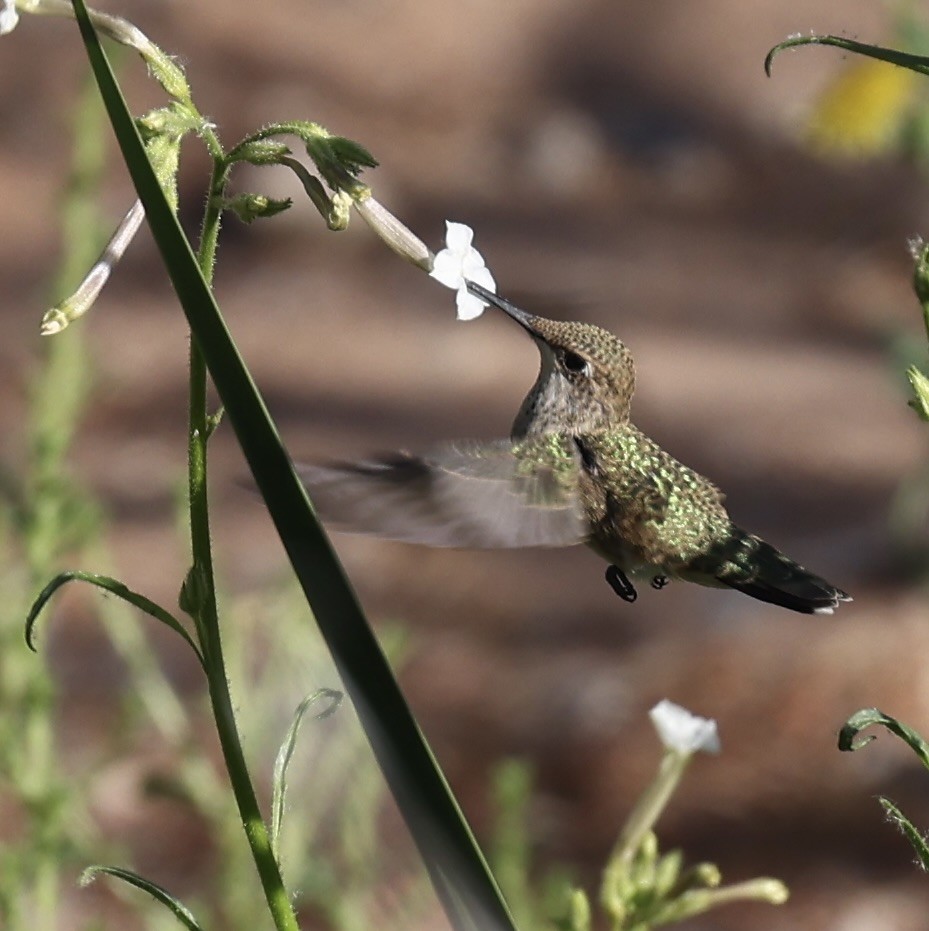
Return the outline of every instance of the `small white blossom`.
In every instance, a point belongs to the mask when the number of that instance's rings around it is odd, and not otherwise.
[[[469,293],[467,289],[467,280],[482,286],[486,289],[495,292],[496,288],[495,282],[480,253],[471,245],[474,233],[470,227],[464,224],[447,221],[446,248],[435,255],[430,276],[447,287],[456,290],[457,315],[459,320],[470,320],[480,316],[487,305],[479,298]]]
[[[721,749],[715,720],[704,718],[693,714],[684,708],[666,699],[653,706],[649,714],[662,742],[667,749],[681,753],[690,754],[700,750],[710,753],[718,753]]]
[[[4,35],[12,31],[17,25],[19,18],[16,8],[15,0],[2,0],[2,9],[0,9],[0,35]]]

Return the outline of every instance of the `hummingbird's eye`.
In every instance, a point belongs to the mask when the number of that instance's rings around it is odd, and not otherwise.
[[[566,350],[562,353],[561,360],[562,365],[567,373],[579,375],[588,375],[590,372],[590,364],[581,356],[569,350]]]

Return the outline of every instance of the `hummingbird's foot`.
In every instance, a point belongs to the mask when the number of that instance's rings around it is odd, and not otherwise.
[[[616,565],[610,565],[606,571],[606,579],[610,585],[619,597],[628,603],[632,603],[636,601],[637,597],[637,591],[625,574]]]
[[[667,576],[659,574],[653,577],[651,581],[651,587],[656,590],[661,590],[669,584],[670,580]]]

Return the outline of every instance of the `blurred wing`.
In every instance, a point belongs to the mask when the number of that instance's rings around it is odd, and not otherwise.
[[[424,456],[394,453],[357,463],[339,463],[323,466],[299,464],[295,466],[321,519],[342,531],[364,533],[399,541],[439,547],[486,548],[553,547],[582,543],[587,534],[577,490],[578,460],[573,445],[567,440],[562,448],[545,447],[540,454],[507,440],[487,443],[455,442]]]

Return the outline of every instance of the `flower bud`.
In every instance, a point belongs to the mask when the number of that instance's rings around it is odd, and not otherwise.
[[[41,335],[53,335],[64,329],[70,322],[84,314],[93,304],[108,279],[113,268],[120,259],[137,232],[145,216],[144,209],[140,201],[136,201],[117,228],[98,260],[90,270],[74,294],[46,312],[43,318],[40,329]]]

